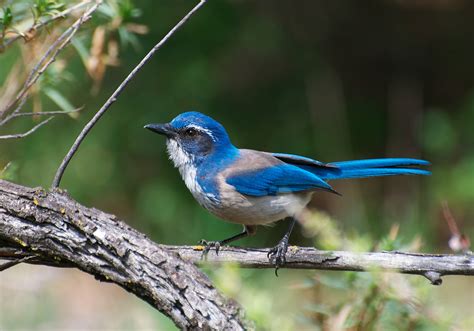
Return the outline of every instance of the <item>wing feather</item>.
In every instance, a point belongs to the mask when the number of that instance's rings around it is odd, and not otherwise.
[[[234,187],[240,193],[245,195],[256,196],[276,195],[276,194],[297,192],[311,190],[323,190],[335,192],[329,184],[319,177],[309,172],[288,164],[281,164],[265,168],[241,172],[228,177],[226,182]]]

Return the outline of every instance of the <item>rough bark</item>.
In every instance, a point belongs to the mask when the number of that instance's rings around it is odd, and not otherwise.
[[[115,283],[138,296],[168,316],[182,329],[242,330],[249,328],[242,315],[243,311],[236,302],[226,299],[213,286],[207,276],[191,263],[183,260],[175,253],[159,246],[112,215],[93,208],[84,207],[59,190],[49,193],[41,189],[28,188],[0,180],[0,257],[25,256],[23,262],[45,264],[54,266],[75,267],[93,275],[100,280]]]

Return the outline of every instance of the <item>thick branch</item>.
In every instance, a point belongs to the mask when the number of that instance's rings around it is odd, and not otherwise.
[[[178,255],[155,244],[144,235],[129,227],[114,216],[95,209],[82,206],[60,191],[48,193],[43,190],[24,187],[0,180],[0,258],[21,259],[34,256],[21,261],[64,267],[73,266],[93,275],[98,279],[115,283],[146,301],[173,319],[177,326],[183,329],[217,329],[240,330],[248,328],[244,323],[241,309],[235,302],[225,299],[213,286],[205,274],[192,264],[181,259]],[[12,265],[8,262],[2,266],[5,269]]]

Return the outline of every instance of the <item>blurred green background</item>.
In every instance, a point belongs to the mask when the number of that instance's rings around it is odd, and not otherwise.
[[[474,3],[466,0],[297,1],[209,1],[156,55],[137,76],[87,138],[67,170],[61,186],[80,202],[115,214],[160,244],[195,244],[201,239],[222,239],[240,231],[240,226],[222,222],[197,205],[167,158],[164,139],[143,129],[143,125],[152,122],[167,122],[183,111],[198,110],[215,118],[226,127],[234,144],[239,147],[305,155],[325,162],[374,157],[416,157],[432,161],[433,176],[425,178],[411,177],[355,180],[333,183],[343,197],[322,193],[316,195],[310,208],[324,212],[315,216],[319,220],[330,217],[330,225],[309,233],[296,228],[290,240],[292,244],[331,248],[376,249],[396,223],[400,233],[387,239],[396,247],[407,247],[420,240],[414,249],[429,252],[449,252],[448,241],[451,235],[442,213],[441,202],[447,201],[461,231],[472,238],[474,233],[474,64]],[[48,187],[62,158],[80,130],[138,61],[196,2],[190,1],[137,1],[133,3],[143,13],[133,21],[148,27],[149,33],[137,37],[138,46],[124,45],[120,52],[120,66],[107,68],[99,93],[92,93],[93,85],[78,55],[72,56],[67,69],[68,78],[56,88],[75,106],[85,106],[78,118],[58,117],[26,139],[0,142],[0,168],[12,160],[14,181],[25,185]],[[382,276],[282,270],[282,277],[275,279],[272,271],[224,269],[207,270],[225,292],[238,298],[261,329],[277,329],[270,316],[278,316],[281,329],[327,329],[336,311],[341,313],[345,296],[380,287]],[[423,294],[409,294],[425,308],[434,302],[447,304],[438,320],[427,315],[427,329],[469,329],[473,324],[474,281],[448,276],[441,288],[430,287],[422,278],[409,285]],[[173,329],[165,318],[151,318],[148,324],[107,324],[106,320],[90,325],[61,322],[61,314],[52,308],[31,318],[32,324],[16,324],[17,318],[24,313],[21,299],[15,304],[7,304],[7,287],[1,287],[0,309],[11,316],[2,318],[6,329],[42,327],[80,329]],[[237,243],[243,246],[270,247],[279,240],[286,227],[284,221],[271,228],[260,228],[256,236]],[[75,272],[25,266],[16,269],[19,274],[49,272],[66,282],[73,275],[78,282],[88,282]],[[0,84],[4,82],[20,52],[19,45],[0,55]],[[109,295],[132,301],[119,315],[136,306],[142,317],[158,314],[141,302],[117,291]],[[18,119],[2,129],[2,134],[29,129],[34,122],[29,119]],[[324,283],[323,277],[339,279],[341,283],[335,300],[331,286]],[[375,320],[388,327],[402,325],[380,313]],[[421,310],[404,313],[393,308],[398,319],[423,315]],[[39,302],[46,297],[53,308],[61,298],[35,294]],[[43,110],[53,110],[58,107],[42,95]],[[342,242],[326,240],[335,230]],[[401,285],[413,276],[396,276]],[[110,298],[111,311],[121,311]],[[93,290],[99,294],[104,285],[100,284]],[[411,329],[425,329],[423,322]],[[274,287],[282,288],[276,297]],[[90,311],[83,319],[98,312]],[[300,300],[302,290],[307,300]],[[371,306],[362,300],[360,305]]]

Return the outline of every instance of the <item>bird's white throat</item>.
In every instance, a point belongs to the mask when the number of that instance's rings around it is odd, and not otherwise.
[[[174,139],[167,139],[167,150],[170,158],[175,166],[176,167],[180,169],[181,168],[188,165],[192,165],[193,161],[193,156],[186,152],[178,142]]]
[[[202,188],[200,186],[197,181],[196,175],[197,171],[196,167],[193,162],[193,156],[186,152],[178,142],[174,139],[167,139],[167,149],[169,157],[172,161],[174,165],[179,171],[186,185],[193,195],[197,198],[196,195],[202,192]]]

